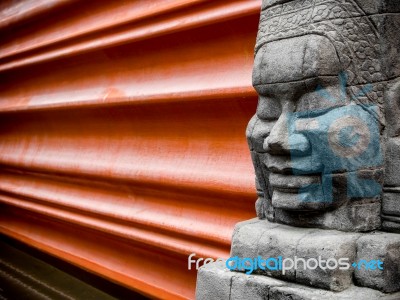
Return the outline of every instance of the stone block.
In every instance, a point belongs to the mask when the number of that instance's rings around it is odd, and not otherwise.
[[[365,232],[374,230],[378,229],[381,225],[381,220],[380,216],[381,208],[381,202],[374,199],[370,199],[376,202],[368,202],[368,200],[363,202],[359,201],[354,201],[348,205],[344,205],[333,211],[325,214],[322,222],[323,224],[322,228],[336,229],[343,231],[348,231]]]
[[[342,206],[335,210],[322,213],[314,212],[295,212],[279,209],[275,209],[275,221],[281,223],[294,226],[305,227],[314,227],[328,229],[333,229],[343,231],[361,232],[370,231],[377,229],[381,226],[381,219],[380,215],[381,211],[381,204],[378,198],[365,201],[354,201]]]
[[[334,292],[316,288],[312,288],[297,284],[267,277],[260,275],[247,275],[243,273],[229,271],[222,262],[215,262],[203,266],[199,269],[197,281],[196,296],[197,300],[211,300],[215,299],[222,300],[266,300],[344,300],[391,300],[400,299],[400,293],[386,294],[373,289],[353,286],[341,292]]]
[[[396,234],[378,232],[374,234],[363,235],[357,242],[357,256],[356,261],[358,264],[354,271],[356,283],[358,285],[380,290],[386,293],[400,291],[400,235]],[[383,262],[383,270],[374,264],[369,270],[365,266],[366,262],[370,262],[372,260],[378,260]]]
[[[240,258],[257,258],[259,255],[263,259],[283,257],[281,258],[292,257],[296,256],[296,247],[301,238],[313,230],[312,229],[296,228],[269,222],[270,221],[253,219],[248,223],[243,222],[238,224],[235,229],[232,240],[231,257],[237,256]],[[254,272],[266,273],[267,275],[281,278],[285,278],[288,280],[295,280],[295,272],[294,268],[283,275],[281,270],[273,271],[266,270],[264,271],[259,269]]]
[[[341,291],[349,287],[352,283],[352,278],[353,268],[347,269],[340,269],[339,266],[351,265],[355,258],[356,254],[356,244],[359,234],[349,234],[341,232],[328,230],[318,230],[307,235],[301,239],[297,247],[296,256],[306,259],[315,259],[315,264],[317,267],[317,258],[321,262],[319,266],[314,269],[305,268],[304,263],[300,262],[296,272],[296,282],[325,289],[336,291]],[[309,267],[314,267],[314,265]]]
[[[399,222],[387,221],[383,221],[382,224],[382,230],[385,231],[396,233],[400,233],[400,224]]]
[[[333,258],[337,261],[342,258],[348,258],[349,265],[354,261],[356,253],[356,241],[360,234],[318,229],[289,227],[291,226],[281,225],[264,220],[253,219],[247,222],[239,223],[236,227],[233,236],[232,242],[231,257],[248,258],[254,259],[260,256],[263,260],[282,257],[282,260],[289,258],[293,260],[297,257],[306,259],[311,258],[320,259],[323,261]],[[253,274],[261,274],[296,282],[311,286],[322,288],[335,291],[341,291],[351,286],[353,269],[342,270],[337,268],[331,270],[318,268],[313,270],[309,268],[305,271],[302,261],[299,261],[297,271],[293,268],[284,272],[281,269],[277,270],[262,270],[258,269],[253,271]],[[274,267],[274,262],[270,261],[269,266]]]
[[[395,193],[385,192],[383,196],[382,205],[382,212],[383,214],[400,216],[400,193]]]
[[[270,230],[266,231],[262,234],[257,246],[257,256],[261,256],[263,259],[274,258],[276,259],[280,257],[285,258],[293,258],[296,256],[297,246],[302,238],[312,231],[312,229],[298,228],[280,225]],[[266,270],[261,272],[271,276],[288,280],[295,281],[295,275],[296,271],[293,269],[287,270],[285,273],[280,270],[274,271],[268,270],[266,267]],[[273,260],[269,265],[273,267],[275,266]]]
[[[385,185],[390,186],[400,186],[400,171],[399,173],[400,167],[400,136],[395,138],[389,138],[387,141],[387,146],[385,158]]]
[[[367,288],[362,288],[353,286],[347,290],[337,293],[318,289],[314,289],[292,284],[278,287],[271,287],[269,292],[269,296],[268,300],[337,300],[392,300],[399,299],[400,295],[397,293],[394,295],[387,295],[382,293],[378,291]]]
[[[232,280],[230,300],[238,300],[249,299],[260,300],[269,299],[269,286],[281,286],[285,284],[284,282],[263,276],[248,275],[242,274],[237,274],[239,275],[234,275]]]
[[[268,231],[280,225],[266,220],[260,220],[255,218],[250,220],[238,223],[236,225],[233,233],[231,249],[231,257],[237,256],[240,257],[249,257],[253,258],[258,256],[258,245],[262,235],[267,231]]]
[[[396,136],[400,136],[400,122],[399,118],[400,112],[400,80],[398,79],[390,83],[387,87],[388,90],[385,95],[385,104],[386,128],[387,134],[389,142],[390,142],[389,147],[389,154],[393,151],[392,147],[396,147]],[[393,159],[393,155],[389,155],[388,159]],[[387,160],[387,163],[391,163],[393,161]],[[400,66],[398,69],[400,70]],[[394,140],[390,139],[394,138]]]
[[[196,299],[203,300],[212,300],[229,299],[230,295],[231,283],[233,272],[231,272],[225,267],[223,262],[216,262],[214,263],[206,264],[198,270],[197,280],[196,285]]]

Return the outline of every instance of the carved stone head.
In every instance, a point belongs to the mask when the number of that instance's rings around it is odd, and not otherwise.
[[[368,231],[381,227],[381,210],[384,180],[385,150],[388,139],[399,134],[397,118],[390,115],[391,125],[386,127],[385,108],[392,101],[392,110],[398,107],[397,92],[391,88],[390,71],[385,55],[378,26],[366,15],[365,8],[352,0],[297,0],[293,1],[264,1],[255,51],[255,60],[253,74],[253,85],[259,95],[257,111],[247,127],[247,136],[256,172],[256,182],[259,199],[256,204],[257,215],[261,218],[266,217],[272,221],[298,226],[319,227],[350,231]]]

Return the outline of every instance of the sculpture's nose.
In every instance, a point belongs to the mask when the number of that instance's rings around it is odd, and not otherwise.
[[[278,120],[272,128],[270,134],[264,141],[263,146],[264,150],[271,154],[282,155],[291,155],[302,156],[307,155],[310,149],[310,145],[308,140],[304,135],[296,133],[290,133],[288,127],[288,113],[282,113]]]

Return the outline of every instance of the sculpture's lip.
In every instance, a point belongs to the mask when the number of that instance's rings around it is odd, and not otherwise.
[[[291,194],[295,193],[299,193],[299,189],[301,188],[295,188],[279,187],[274,187],[274,192],[275,190],[283,193],[286,193]]]
[[[317,174],[322,172],[323,166],[322,161],[313,161],[312,164],[309,160],[310,158],[306,156],[302,158],[303,162],[289,156],[279,155],[273,155],[267,153],[264,157],[264,164],[270,172],[279,174],[283,174],[287,176],[294,174],[306,174],[308,175],[300,175],[303,176],[309,176],[308,174]]]
[[[276,173],[270,173],[269,178],[269,182],[273,189],[278,190],[282,192],[289,193],[294,193],[298,192],[300,188],[305,188],[313,184],[319,184],[321,181],[321,175],[287,175]]]

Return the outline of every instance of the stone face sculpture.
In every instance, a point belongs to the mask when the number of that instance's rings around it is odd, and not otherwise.
[[[392,106],[398,106],[395,92],[385,98],[385,92],[390,84],[392,61],[386,57],[377,26],[356,1],[305,1],[264,1],[257,40],[253,79],[253,84],[259,95],[257,112],[248,125],[247,136],[256,172],[257,189],[259,197],[257,204],[257,215],[270,221],[298,226],[327,228],[348,231],[369,231],[381,227],[381,199],[384,169],[383,156],[389,133],[397,131],[391,127],[398,126],[394,115],[390,124],[386,127],[385,110],[388,102],[393,101]],[[393,115],[393,109],[389,106],[389,110]]]
[[[400,299],[400,55],[400,3],[396,0],[263,0],[255,53],[253,85],[259,96],[257,111],[248,124],[246,134],[255,170],[258,199],[256,203],[257,218],[236,225],[232,238],[231,257],[246,258],[250,266],[242,265],[237,271],[251,270],[253,277],[237,272],[230,272],[223,266],[216,264],[207,265],[198,272],[197,299]],[[300,261],[300,265],[285,272],[278,268],[253,268],[257,260],[278,257],[313,261],[317,265],[311,267]],[[342,259],[349,261],[348,266],[340,269],[336,263]],[[322,265],[321,261],[335,263]]]

